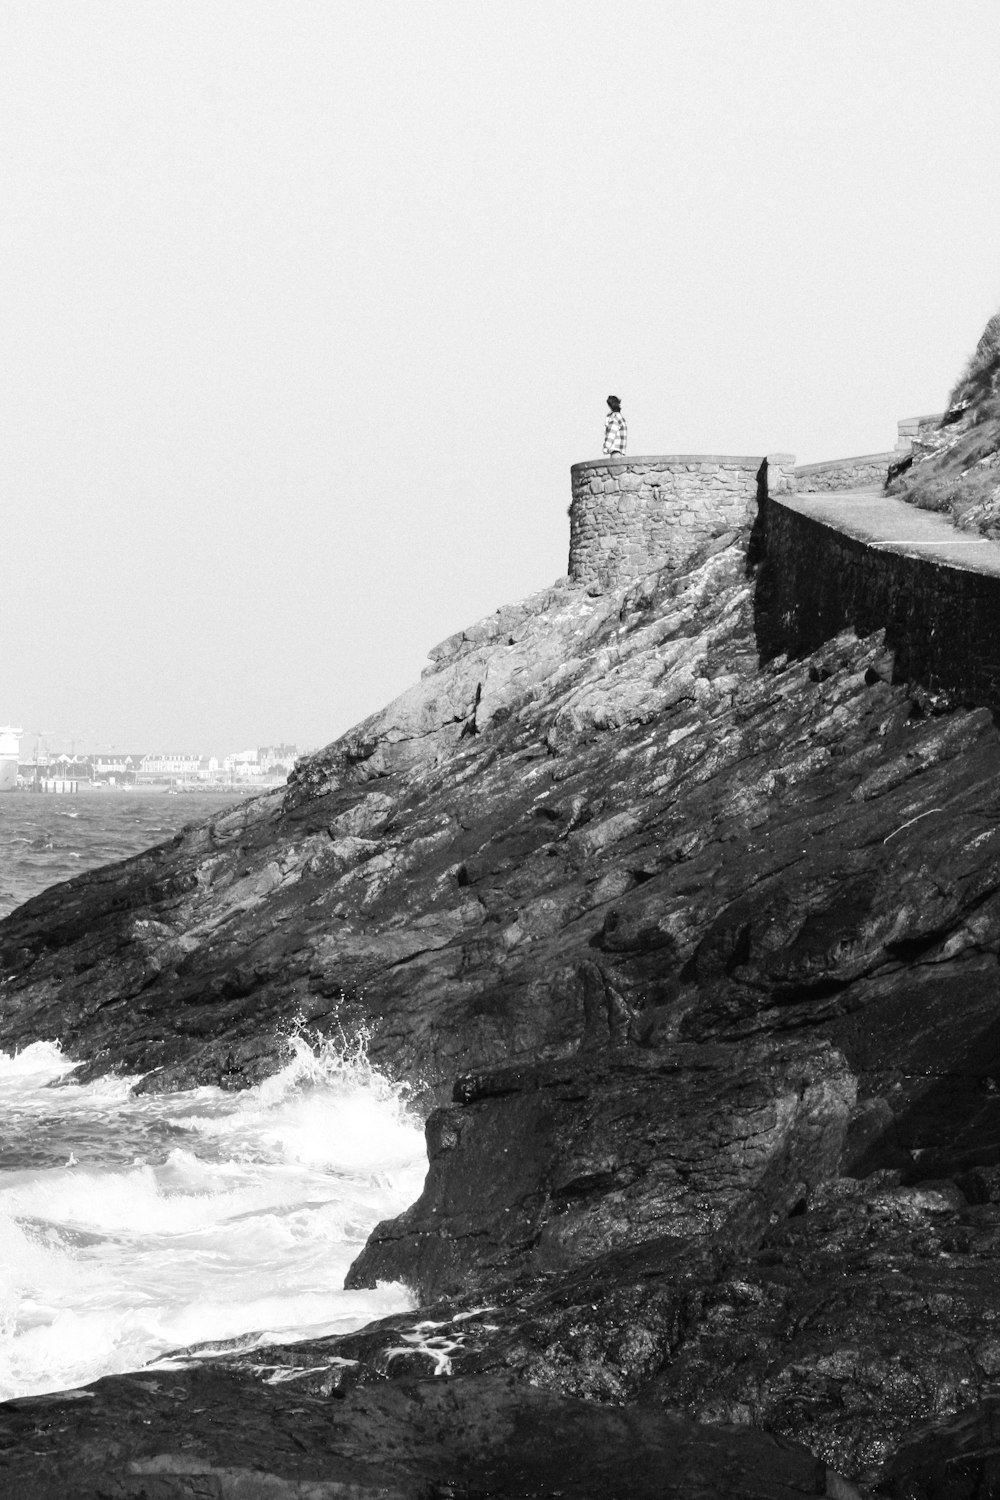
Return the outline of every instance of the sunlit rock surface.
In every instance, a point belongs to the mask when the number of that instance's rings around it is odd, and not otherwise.
[[[400,1275],[419,1291],[422,1310],[363,1333],[164,1375],[121,1377],[75,1403],[26,1402],[4,1414],[7,1449],[31,1496],[55,1496],[90,1419],[93,1495],[244,1494],[236,1469],[267,1472],[271,1495],[321,1495],[320,1476],[361,1487],[332,1493],[779,1496],[812,1493],[950,1497],[962,1442],[983,1468],[1000,1364],[1000,994],[1000,742],[992,717],[896,681],[882,638],[837,638],[804,660],[760,663],[745,539],[724,539],[680,575],[658,574],[609,595],[558,585],[445,641],[418,686],[298,769],[292,786],[188,831],[165,847],[43,894],[0,924],[0,1046],[57,1035],[90,1071],[145,1071],[148,1090],[208,1081],[238,1088],[277,1068],[294,1023],[328,1036],[370,1029],[372,1061],[414,1082],[427,1113],[430,1171],[423,1196],[401,1218],[379,1226],[350,1275],[356,1285]],[[556,1456],[586,1445],[594,1464],[529,1467],[538,1424],[549,1424]],[[476,1436],[460,1452],[444,1429],[474,1407]],[[123,1422],[120,1448],[98,1435]]]

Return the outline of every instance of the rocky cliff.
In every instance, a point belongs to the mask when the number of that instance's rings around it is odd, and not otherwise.
[[[949,513],[959,527],[1000,539],[1000,311],[989,320],[972,357],[949,398],[946,411],[936,427],[919,435],[913,446],[913,455],[890,485],[890,491],[923,508]]]
[[[0,1046],[56,1035],[89,1069],[143,1071],[146,1090],[210,1081],[237,1088],[277,1067],[293,1024],[322,1035],[370,1030],[373,1061],[416,1082],[427,1117],[429,1172],[422,1198],[398,1219],[378,1226],[350,1275],[356,1285],[399,1275],[416,1289],[422,1310],[346,1337],[99,1382],[86,1396],[29,1399],[0,1409],[0,1458],[16,1495],[213,1496],[851,1496],[944,1497],[1000,1493],[992,1414],[1000,1391],[1000,1019],[1000,737],[987,710],[956,706],[897,679],[882,638],[837,637],[801,660],[780,655],[781,620],[763,620],[745,536],[727,535],[688,563],[600,596],[560,584],[443,642],[418,686],[299,768],[290,787],[186,831],[167,846],[44,893],[0,924]]]

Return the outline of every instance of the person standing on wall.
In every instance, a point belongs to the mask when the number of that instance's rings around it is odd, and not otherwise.
[[[603,451],[606,456],[625,456],[627,441],[627,423],[621,412],[621,403],[616,395],[608,395],[607,402],[609,412],[606,419]]]

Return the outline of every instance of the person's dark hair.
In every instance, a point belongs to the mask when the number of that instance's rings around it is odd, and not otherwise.
[[[607,404],[613,412],[619,412],[621,404],[619,398],[614,395],[609,395],[607,398]]]

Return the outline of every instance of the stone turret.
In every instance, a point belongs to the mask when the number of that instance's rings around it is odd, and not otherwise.
[[[758,499],[764,492],[781,493],[794,488],[792,455],[776,454],[767,456],[683,455],[597,458],[572,465],[569,578],[598,590],[612,588],[667,565],[679,566],[706,542],[730,532],[748,531],[756,516]]]

